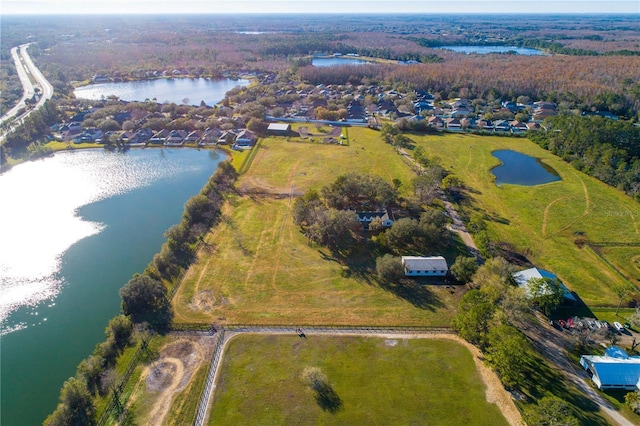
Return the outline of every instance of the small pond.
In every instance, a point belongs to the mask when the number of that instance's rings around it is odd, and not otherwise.
[[[504,184],[509,184],[529,186],[533,186],[562,180],[555,170],[538,159],[512,150],[498,150],[491,153],[503,163],[490,171],[496,176],[496,183],[498,186]]]
[[[199,105],[202,100],[208,105],[215,105],[223,99],[228,91],[237,86],[245,86],[249,84],[249,80],[190,78],[162,78],[158,79],[127,82],[116,82],[92,84],[75,89],[74,93],[77,98],[99,100],[113,95],[124,101],[144,101],[148,99],[163,103],[169,103]]]
[[[540,50],[528,48],[522,48],[514,46],[448,46],[440,48],[442,49],[455,51],[457,52],[470,54],[471,53],[481,54],[500,53],[515,52],[516,54],[529,56],[538,55],[543,55],[544,53]]]
[[[330,58],[313,58],[312,65],[318,67],[327,67],[345,65],[360,65],[367,64],[371,63],[361,59],[338,57],[332,57]]]

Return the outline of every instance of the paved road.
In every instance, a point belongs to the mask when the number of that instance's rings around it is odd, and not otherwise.
[[[3,124],[7,120],[11,119],[17,115],[19,109],[25,107],[25,100],[32,98],[35,92],[34,87],[29,77],[30,72],[27,69],[21,58],[20,51],[24,46],[19,47],[13,47],[11,50],[11,54],[14,61],[17,72],[23,87],[23,96],[16,105],[5,114],[4,114],[0,120]]]
[[[3,123],[12,121],[9,127],[10,129],[34,111],[41,107],[45,102],[53,96],[53,87],[35,65],[32,60],[27,51],[29,44],[25,44],[20,46],[12,48],[11,53],[14,60],[17,71],[23,86],[24,93],[19,103],[9,111],[0,119],[0,123]],[[16,117],[19,109],[25,107],[25,99],[31,99],[35,93],[37,87],[40,91],[40,99],[34,107],[20,116]],[[34,78],[36,82],[36,86],[33,85],[30,76]],[[1,134],[0,140],[5,139],[5,134]]]
[[[532,326],[523,330],[533,344],[537,347],[538,351],[558,367],[565,377],[583,391],[586,396],[592,401],[616,424],[622,426],[633,426],[633,423],[624,417],[603,397],[599,393],[594,387],[590,385],[590,379],[585,370],[578,368],[566,355],[568,342],[562,333],[552,327],[544,317],[539,313],[537,313],[539,324],[532,324]]]

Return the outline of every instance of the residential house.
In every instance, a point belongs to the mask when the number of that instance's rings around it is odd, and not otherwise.
[[[528,128],[526,124],[518,120],[514,120],[508,123],[511,127],[512,132],[517,133],[525,132],[529,129]]]
[[[462,129],[462,125],[460,119],[452,117],[450,118],[445,119],[446,128],[450,130],[460,130]]]
[[[198,143],[199,145],[208,146],[217,144],[218,138],[221,136],[222,132],[219,128],[207,128],[203,133]]]
[[[257,140],[257,136],[253,133],[246,129],[242,129],[237,135],[235,140],[234,147],[239,148],[249,148],[253,146]]]
[[[497,120],[493,122],[493,127],[495,131],[500,131],[507,132],[511,130],[511,126],[507,120]]]
[[[447,263],[445,258],[441,256],[424,257],[414,256],[402,256],[401,261],[405,272],[405,276],[417,277],[420,276],[445,276],[448,271]]]
[[[181,146],[184,144],[184,140],[188,134],[186,130],[172,130],[166,138],[163,145],[168,146]]]
[[[164,143],[170,132],[166,129],[162,129],[154,134],[153,135],[149,140],[150,145],[151,144],[164,144]]]
[[[233,131],[229,130],[222,133],[219,137],[217,141],[218,146],[219,145],[223,145],[232,144],[236,141],[237,133]]]
[[[129,140],[125,144],[128,146],[145,146],[148,141],[152,138],[153,134],[153,130],[148,127],[138,129],[133,136],[129,137]]]
[[[363,226],[363,230],[369,230],[370,224],[374,221],[379,221],[383,228],[387,228],[392,226],[394,222],[394,218],[391,210],[387,208],[387,209],[376,211],[362,211],[356,212],[358,220]]]
[[[621,348],[614,346],[610,346],[605,352],[604,356],[588,355],[582,355],[579,362],[590,375],[593,382],[600,389],[611,389],[640,390],[640,357],[634,356],[630,356]]]
[[[442,129],[444,125],[444,121],[440,118],[436,116],[431,116],[428,118],[428,122],[429,126],[434,127],[437,129]]]
[[[204,132],[199,130],[195,130],[191,132],[185,137],[184,142],[186,144],[195,144],[199,141],[202,136]]]

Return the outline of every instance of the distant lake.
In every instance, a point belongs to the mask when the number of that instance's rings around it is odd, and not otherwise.
[[[471,53],[483,54],[496,53],[501,53],[514,52],[520,55],[532,56],[535,55],[543,55],[544,53],[540,50],[528,48],[521,48],[513,46],[446,46],[439,49],[456,51],[457,52],[470,54]]]
[[[185,99],[189,105],[199,105],[202,100],[208,105],[214,105],[224,99],[226,93],[237,86],[246,86],[251,82],[247,80],[191,78],[162,78],[158,79],[129,82],[101,83],[79,87],[73,91],[77,98],[99,100],[114,95],[125,101],[143,101],[147,99],[154,100],[160,103],[171,103],[182,104]]]
[[[496,176],[496,185],[509,184],[532,186],[562,180],[555,170],[538,159],[512,150],[498,150],[491,153],[503,163],[490,171]]]
[[[313,58],[312,65],[318,67],[326,67],[346,65],[358,65],[369,64],[370,62],[361,59],[338,57],[334,57],[332,58]]]

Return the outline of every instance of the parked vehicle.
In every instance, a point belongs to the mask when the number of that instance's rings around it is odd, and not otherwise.
[[[614,327],[619,331],[623,331],[624,329],[623,325],[617,321],[613,323]]]

